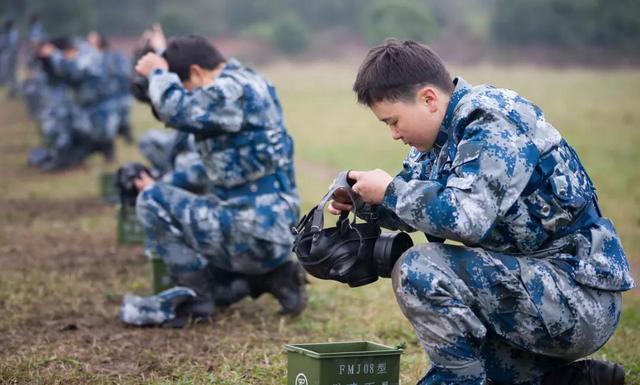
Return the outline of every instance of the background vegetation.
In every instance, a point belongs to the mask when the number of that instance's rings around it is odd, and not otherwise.
[[[632,53],[640,48],[640,2],[633,0],[424,0],[417,1],[401,0],[370,1],[366,0],[322,0],[310,1],[288,0],[186,0],[178,2],[169,0],[0,0],[0,13],[6,17],[12,16],[26,20],[26,15],[36,11],[41,13],[48,31],[54,34],[70,33],[83,34],[94,28],[109,35],[130,36],[139,34],[142,29],[155,21],[162,22],[169,34],[179,34],[196,32],[214,36],[229,36],[260,31],[261,36],[286,53],[297,53],[308,47],[309,37],[338,29],[342,35],[363,38],[369,43],[376,43],[388,36],[416,39],[429,42],[438,38],[466,39],[475,42],[494,42],[499,45],[523,44],[556,47],[568,50],[582,50],[596,47],[615,49],[625,53]]]

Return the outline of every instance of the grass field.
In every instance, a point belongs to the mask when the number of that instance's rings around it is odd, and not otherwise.
[[[403,344],[407,346],[401,360],[401,383],[414,384],[429,365],[409,323],[402,317],[386,279],[359,289],[312,279],[308,309],[296,320],[277,316],[278,303],[269,297],[243,301],[222,312],[214,323],[175,330],[124,327],[116,318],[124,292],[149,293],[150,287],[148,267],[140,247],[117,247],[115,239],[116,211],[98,200],[98,177],[100,170],[113,170],[116,165],[105,165],[97,156],[80,168],[61,173],[45,174],[25,167],[27,153],[38,141],[36,124],[28,120],[19,102],[3,100],[0,104],[0,356],[0,384],[73,384],[98,383],[189,384],[284,384],[287,373],[283,344],[366,339],[393,346]],[[472,83],[490,83],[515,89],[542,107],[549,119],[576,148],[595,181],[605,213],[614,220],[636,272],[640,262],[640,108],[640,70],[608,72],[481,66],[454,69]],[[304,212],[317,202],[338,170],[381,168],[392,173],[397,170],[407,149],[391,140],[387,129],[364,108],[357,105],[350,89],[358,64],[310,63],[303,66],[280,64],[261,69],[276,84],[283,102],[288,127],[296,142],[296,162]],[[625,364],[628,384],[640,384],[640,294],[635,290],[625,294],[625,308],[620,326],[612,339],[596,356]],[[158,126],[145,106],[135,106],[133,117],[136,134]],[[135,148],[118,143],[118,163],[141,159]]]

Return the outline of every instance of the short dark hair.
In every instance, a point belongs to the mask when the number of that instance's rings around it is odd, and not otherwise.
[[[395,102],[401,100],[407,101],[413,99],[418,88],[428,85],[433,85],[448,93],[453,92],[454,86],[452,79],[441,58],[427,46],[412,40],[401,41],[397,39],[386,39],[384,43],[369,50],[366,57],[360,67],[352,90],[357,94],[357,99],[359,103],[369,106],[384,100]]]
[[[110,42],[106,35],[102,34],[104,33],[96,32],[97,35],[99,40],[98,46],[100,46],[98,48],[102,50],[107,50],[109,47],[110,49]]]
[[[49,43],[53,45],[56,49],[65,51],[63,50],[75,49],[76,47],[74,43],[70,37],[68,36],[57,36],[48,41],[50,42]]]
[[[169,39],[166,50],[163,55],[169,66],[169,71],[177,74],[181,81],[188,80],[190,75],[190,65],[198,65],[205,69],[214,69],[221,63],[226,60],[217,49],[203,37],[198,35],[189,35],[187,36],[178,36]]]
[[[37,22],[41,21],[40,20],[40,14],[37,12],[32,12],[29,18],[29,26],[31,26]]]

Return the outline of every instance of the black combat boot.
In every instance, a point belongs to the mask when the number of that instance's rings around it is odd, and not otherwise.
[[[612,362],[588,359],[584,360],[576,361],[564,367],[558,368],[551,372],[544,375],[542,381],[542,385],[623,385],[625,376],[624,369],[621,365]]]
[[[132,144],[134,141],[132,133],[132,130],[130,125],[129,122],[121,122],[121,123],[118,127],[118,129],[117,134],[123,137],[123,138],[127,144]]]
[[[275,296],[282,308],[279,313],[285,315],[298,315],[303,311],[306,306],[308,298],[305,286],[307,282],[305,272],[297,261],[288,261],[272,271],[263,275],[253,276],[250,279],[251,295],[254,299],[266,292],[270,293]]]
[[[244,274],[228,271],[213,267],[211,267],[210,270],[213,284],[212,289],[213,296],[216,306],[223,307],[229,306],[247,297],[251,294],[251,290],[248,276]]]
[[[106,163],[112,163],[114,160],[115,155],[114,154],[114,145],[113,141],[109,141],[101,144],[98,151],[102,154]]]
[[[177,317],[165,323],[164,326],[170,327],[181,328],[187,325],[190,320],[194,322],[205,322],[213,318],[215,311],[215,305],[211,288],[211,279],[209,269],[207,268],[194,272],[185,272],[175,275],[175,282],[177,286],[183,286],[191,289],[196,293],[197,297],[189,300],[178,306],[175,311]]]

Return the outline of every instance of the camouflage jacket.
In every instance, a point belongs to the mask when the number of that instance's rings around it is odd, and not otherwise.
[[[56,75],[73,87],[76,101],[82,108],[95,109],[108,109],[112,108],[112,101],[113,97],[118,95],[113,95],[113,80],[106,68],[105,56],[100,52],[85,42],[77,42],[78,52],[77,57],[73,59],[65,59],[61,52],[56,52],[50,57],[52,65]]]
[[[296,187],[293,160],[293,142],[284,125],[282,110],[274,88],[269,82],[236,60],[230,59],[219,75],[210,85],[189,91],[184,88],[176,74],[157,69],[149,77],[149,96],[160,118],[171,127],[194,135],[197,149],[202,163],[192,170],[196,177],[202,167],[208,178],[210,189],[217,197],[218,204],[233,211],[238,223],[247,227],[246,231],[271,242],[286,244],[292,244],[293,238],[290,229],[297,221],[299,213],[299,199]],[[276,188],[265,192],[257,188],[267,180]],[[239,190],[243,193],[230,195],[224,192]],[[207,213],[201,209],[202,218],[196,218],[202,222]]]
[[[473,87],[459,77],[435,145],[429,152],[421,152],[412,147],[404,162],[403,169],[388,186],[382,205],[376,207],[365,207],[361,216],[374,209],[382,225],[391,229],[420,230],[429,235],[458,241],[468,246],[526,257],[550,257],[582,284],[606,290],[626,290],[634,286],[624,251],[612,223],[604,217],[596,217],[567,234],[566,232],[584,209],[595,202],[595,189],[575,152],[562,138],[558,131],[547,122],[539,108],[513,91],[485,85]],[[530,181],[537,167],[543,163],[552,164],[532,191]]]
[[[247,184],[277,172],[283,172],[291,185],[295,187],[293,163],[293,143],[285,128],[280,103],[273,86],[263,78],[234,59],[230,59],[214,82],[207,86],[190,91],[185,90],[176,74],[156,69],[150,76],[149,94],[153,104],[161,119],[170,126],[180,131],[194,134],[197,147],[208,176],[215,186],[229,188]]]
[[[103,63],[102,65],[107,79],[105,86],[107,87],[106,92],[113,97],[118,97],[127,96],[130,94],[129,87],[129,81],[131,74],[130,62],[123,54],[114,49],[110,48],[102,52],[103,59]]]

